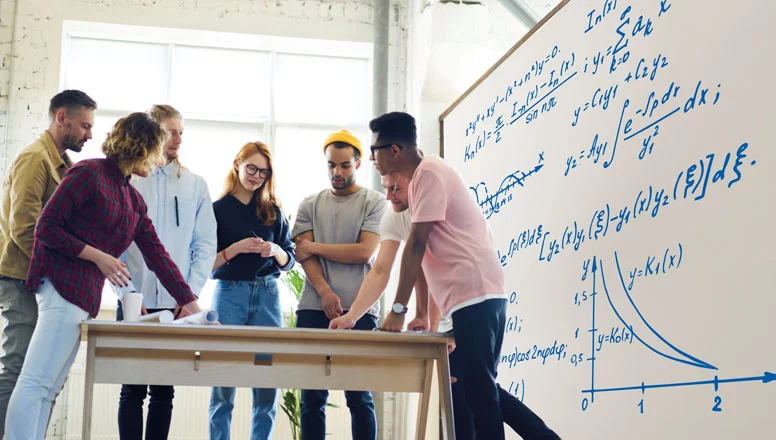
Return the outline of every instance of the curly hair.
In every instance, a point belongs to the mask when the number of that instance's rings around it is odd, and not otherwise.
[[[118,120],[102,145],[102,150],[106,157],[115,161],[120,171],[125,175],[129,175],[142,168],[148,168],[159,162],[162,151],[162,147],[166,141],[168,135],[164,129],[147,114],[142,112],[136,112]]]

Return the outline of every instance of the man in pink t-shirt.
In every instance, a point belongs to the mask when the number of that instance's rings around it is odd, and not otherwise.
[[[401,331],[408,302],[421,265],[426,276],[430,291],[442,315],[452,314],[456,345],[455,356],[450,357],[451,373],[458,381],[456,385],[463,387],[466,405],[456,404],[455,425],[463,425],[464,418],[473,418],[477,440],[504,440],[504,429],[496,381],[496,368],[504,335],[506,302],[503,272],[499,263],[490,228],[461,176],[439,157],[423,157],[417,147],[417,132],[414,118],[407,113],[393,112],[372,120],[369,125],[373,135],[370,158],[380,174],[397,173],[409,179],[409,207],[412,225],[402,258],[399,283],[393,307],[382,326],[383,330]],[[456,429],[456,437],[460,440],[471,438],[471,433]],[[420,305],[426,309],[429,299],[421,297]],[[464,414],[458,409],[467,407],[470,414]],[[420,310],[418,316],[428,316]]]

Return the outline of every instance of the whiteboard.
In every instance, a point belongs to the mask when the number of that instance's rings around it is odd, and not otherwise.
[[[493,230],[509,296],[507,323],[499,368],[499,382],[547,421],[565,439],[776,439],[776,376],[775,255],[776,147],[772,127],[776,126],[773,35],[776,7],[773,1],[565,0],[440,117],[443,156],[464,177]]]

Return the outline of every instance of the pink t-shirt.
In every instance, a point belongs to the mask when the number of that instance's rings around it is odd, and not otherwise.
[[[434,222],[427,241],[427,247],[422,264],[429,286],[430,291],[443,316],[466,306],[476,304],[488,299],[505,297],[504,277],[494,244],[492,231],[462,177],[439,157],[426,157],[421,162],[414,174],[409,186],[409,206],[412,223]]]

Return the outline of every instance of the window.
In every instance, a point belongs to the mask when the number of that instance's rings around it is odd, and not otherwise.
[[[365,146],[369,145],[368,121],[371,114],[371,44],[299,39],[66,21],[63,28],[61,89],[79,88],[98,101],[99,109],[95,117],[94,138],[81,153],[72,155],[74,161],[101,156],[101,144],[117,119],[135,111],[143,111],[158,103],[173,104],[185,117],[181,162],[193,172],[204,177],[214,200],[220,196],[224,179],[238,150],[247,142],[264,141],[273,151],[278,194],[286,215],[295,216],[298,205],[305,196],[329,187],[326,164],[321,145],[330,133],[345,128],[355,133]],[[370,187],[373,169],[367,157],[363,157],[356,181]],[[211,280],[202,293],[200,305],[209,307],[213,284]],[[115,303],[115,296],[105,295],[105,304]]]

